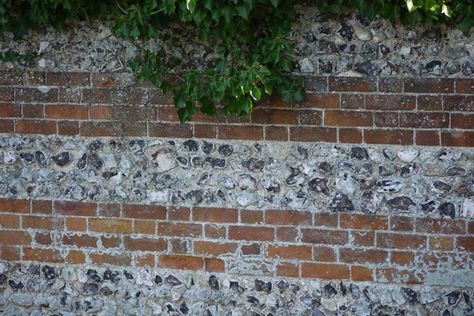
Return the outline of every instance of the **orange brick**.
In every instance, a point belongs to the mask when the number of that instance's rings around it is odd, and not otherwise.
[[[109,219],[89,218],[89,229],[96,232],[109,233],[130,233],[133,231],[132,226],[132,221],[124,219]]]
[[[19,228],[20,224],[20,217],[15,215],[0,215],[0,228]]]
[[[29,261],[49,262],[54,263],[63,263],[64,259],[59,251],[55,249],[33,248],[28,247],[24,247],[23,252],[22,260]]]
[[[166,251],[167,247],[167,243],[165,239],[145,238],[133,238],[129,236],[125,236],[123,242],[124,242],[124,246],[126,250],[137,251],[155,251],[153,252],[162,251]]]
[[[301,263],[301,276],[307,278],[332,279],[350,279],[350,272],[349,267],[345,265],[335,264],[306,263]]]
[[[187,270],[202,270],[204,267],[204,262],[203,258],[199,257],[185,256],[178,256],[168,255],[166,256],[159,256],[158,259],[158,265],[157,263],[158,268],[182,269]]]
[[[282,262],[277,265],[276,270],[276,276],[293,277],[298,277],[299,275],[299,265],[291,263]]]
[[[91,260],[94,264],[101,265],[127,266],[131,265],[131,260],[129,256],[125,254],[118,254],[96,253],[91,253],[90,256]]]
[[[386,230],[388,227],[388,219],[387,217],[372,215],[364,215],[356,214],[352,215],[346,214],[340,214],[340,224],[341,228],[363,229],[366,230]]]
[[[238,211],[234,209],[214,208],[205,208],[197,207],[192,209],[192,215],[193,221],[208,222],[228,222],[233,223],[238,222]]]
[[[215,258],[204,258],[204,260],[205,270],[208,272],[225,272],[225,263],[223,260]]]
[[[298,211],[286,211],[270,210],[265,211],[265,221],[267,224],[276,225],[312,225],[312,215],[310,212]]]
[[[30,201],[26,200],[10,199],[0,199],[0,212],[4,212],[23,213],[29,213],[30,207]]]
[[[351,269],[351,279],[354,281],[373,281],[373,270],[367,267],[361,266],[352,266]]]
[[[194,253],[200,255],[213,255],[215,256],[225,254],[234,254],[237,248],[237,244],[235,243],[221,243],[206,241],[194,241]]]
[[[267,249],[269,257],[273,257],[280,258],[289,259],[312,260],[312,247],[310,246],[291,245],[287,246],[281,246],[269,245]]]

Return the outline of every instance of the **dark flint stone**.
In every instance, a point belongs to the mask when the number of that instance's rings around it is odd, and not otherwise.
[[[289,288],[289,287],[288,283],[282,280],[281,279],[278,283],[277,281],[277,286],[281,294]]]
[[[367,16],[362,13],[358,13],[356,16],[356,18],[362,26],[368,26],[370,24],[370,20]]]
[[[211,275],[209,278],[209,279],[208,283],[211,288],[211,289],[216,290],[216,291],[220,289],[218,278],[214,275]]]
[[[176,160],[180,166],[185,167],[187,166],[188,162],[189,161],[185,158],[180,156],[176,158]]]
[[[354,65],[354,69],[358,72],[363,74],[372,76],[378,74],[379,72],[379,67],[374,63],[370,61],[366,61],[361,63],[357,63]]]
[[[413,305],[419,303],[418,295],[416,292],[409,288],[404,288],[406,287],[402,288],[402,293],[409,303]]]
[[[68,152],[61,152],[61,153],[52,157],[52,159],[58,166],[62,167],[69,163],[71,159],[70,153]]]
[[[429,62],[425,66],[425,71],[426,73],[430,73],[436,70],[436,68],[438,68],[442,66],[442,62],[437,60]]]
[[[23,288],[24,286],[22,282],[21,281],[15,282],[14,280],[10,280],[9,279],[8,284],[13,290],[19,290]]]
[[[85,283],[83,287],[83,291],[85,295],[92,295],[96,294],[99,290],[99,286],[95,283]]]
[[[0,285],[4,285],[7,281],[7,276],[6,278],[5,274],[0,274]]]
[[[456,216],[456,208],[454,204],[450,202],[446,202],[446,203],[441,204],[438,209],[439,209],[441,215],[449,216],[450,218],[454,219]]]
[[[431,28],[422,33],[422,37],[429,40],[433,40],[440,39],[441,37],[441,31],[440,29],[435,27],[436,28]]]
[[[384,149],[383,151],[383,155],[388,159],[392,161],[397,157],[395,153],[389,149]]]
[[[347,292],[347,288],[342,281],[341,281],[339,285],[339,287],[343,296],[345,296]]]
[[[20,153],[20,158],[24,160],[24,161],[28,163],[32,163],[35,159],[34,155],[30,153]]]
[[[451,316],[451,312],[450,311],[446,309],[445,311],[444,309],[444,313],[443,311],[442,316]]]
[[[89,144],[88,149],[92,151],[98,150],[103,148],[104,146],[104,145],[101,141],[97,140],[95,140]],[[131,141],[134,142],[136,141]]]
[[[470,76],[474,74],[474,63],[469,62],[471,61],[466,61],[461,65],[462,73],[467,76]]]
[[[263,160],[258,160],[252,157],[252,158],[249,159],[243,162],[242,165],[251,171],[257,171],[255,170],[262,171],[263,169],[265,164]]]
[[[102,281],[100,276],[98,274],[96,270],[92,269],[88,269],[87,274],[89,280],[91,280],[95,282],[100,282]]]
[[[391,209],[396,210],[403,211],[407,211],[409,210],[411,206],[415,206],[415,204],[412,199],[406,196],[400,196],[392,199],[388,201],[388,205]]]
[[[217,168],[225,168],[226,163],[225,159],[215,158],[210,157],[206,157],[205,160],[206,162],[210,163],[212,167]]]
[[[329,207],[333,212],[350,212],[354,211],[354,206],[351,200],[345,194],[341,192],[337,192],[330,204]]]
[[[183,145],[186,150],[194,152],[198,151],[198,143],[196,141],[192,140],[188,140],[184,142]]]
[[[86,165],[87,159],[87,154],[83,154],[79,160],[78,159],[77,165],[76,165],[78,169],[84,169]]]
[[[457,304],[460,298],[461,294],[461,292],[456,290],[451,292],[447,294],[446,293],[447,300],[449,305],[453,306]]]
[[[156,284],[158,285],[163,283],[163,281],[161,277],[162,276],[156,275],[154,279],[155,284]]]
[[[99,169],[102,167],[103,163],[99,156],[95,153],[91,153],[88,157],[87,161],[89,162],[87,163],[93,167],[98,170]]]
[[[204,141],[203,140],[202,147],[201,146],[202,150],[205,154],[208,154],[212,152],[214,145],[211,143]]]
[[[265,282],[261,280],[257,279],[255,281],[255,290],[258,291],[263,291],[267,293],[267,294],[271,293],[272,289],[272,283],[270,282]]]
[[[257,305],[259,304],[259,300],[256,297],[252,296],[247,296],[247,301],[251,303],[252,304]]]
[[[319,162],[318,169],[319,169],[327,173],[331,172],[333,168],[333,166],[329,163],[324,161],[320,163]]]
[[[177,286],[182,284],[182,282],[178,280],[175,276],[171,275],[168,275],[165,279],[166,283],[171,286]]]
[[[379,51],[382,56],[387,56],[390,52],[390,48],[384,45],[379,45]]]
[[[302,295],[299,299],[302,304],[306,307],[309,308],[314,308],[320,305],[321,303],[319,298],[308,294],[304,294],[306,295]]]
[[[359,160],[365,160],[369,158],[368,153],[366,149],[361,147],[352,147],[351,150],[351,158],[355,158]]]
[[[42,267],[42,271],[44,275],[47,280],[52,280],[56,278],[57,276],[54,268],[46,265]]]
[[[234,281],[230,281],[230,288],[235,291],[239,293],[240,294],[244,292],[246,290],[243,287],[238,284],[238,282]]]
[[[193,166],[200,167],[204,165],[204,159],[200,157],[196,156],[194,157],[192,157],[191,160]]]
[[[42,165],[40,166],[45,166],[47,163],[46,158],[43,152],[39,151],[36,151],[35,154],[35,158],[38,164]]]
[[[185,302],[183,302],[180,306],[179,310],[184,314],[187,314],[189,312],[189,308],[187,306]]]
[[[327,196],[330,194],[329,189],[327,185],[327,180],[322,178],[315,178],[309,181],[309,189],[314,192],[320,192]]]
[[[193,190],[187,193],[186,194],[186,199],[191,200],[192,203],[194,204],[198,204],[202,202],[203,200],[203,194],[202,190]]]
[[[401,170],[401,176],[403,177],[407,177],[417,173],[417,167],[415,163],[411,163],[403,166]]]
[[[306,148],[299,146],[297,148],[298,153],[300,157],[301,158],[303,159],[307,159],[308,157],[308,150]]]
[[[230,156],[233,152],[233,147],[230,145],[224,144],[226,145],[220,145],[218,149],[219,154],[223,155],[224,156]]]
[[[109,280],[114,283],[117,284],[121,279],[119,273],[120,272],[115,271],[111,271],[107,269],[104,273],[103,276],[104,280]]]
[[[430,212],[434,211],[436,205],[435,201],[431,200],[432,201],[427,201],[423,203],[420,205],[422,209],[425,213],[432,213]]]
[[[474,181],[471,180],[471,181],[462,182],[456,189],[455,191],[457,195],[468,198],[474,196]]]
[[[125,270],[124,269],[123,273],[126,278],[126,279],[130,280],[134,279],[133,275],[127,271]]]
[[[463,291],[463,296],[464,300],[467,305],[470,305],[470,298],[468,293],[464,292]]]
[[[442,181],[436,181],[432,183],[434,187],[435,188],[440,191],[448,192],[451,188],[452,187],[448,184]]]
[[[466,174],[466,170],[464,168],[458,167],[452,167],[448,169],[447,169],[445,173],[446,176],[464,176]]]
[[[113,294],[112,290],[110,290],[110,288],[106,286],[102,288],[101,289],[101,293],[106,296],[109,296]]]
[[[330,284],[326,284],[324,287],[324,293],[327,298],[331,298],[337,295],[337,290]]]
[[[102,177],[107,180],[108,180],[112,177],[117,175],[119,173],[112,171],[106,171],[102,173]]]

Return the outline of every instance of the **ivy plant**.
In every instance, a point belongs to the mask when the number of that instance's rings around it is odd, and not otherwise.
[[[189,121],[197,110],[211,115],[221,110],[225,114],[235,113],[241,115],[249,114],[260,99],[274,91],[280,94],[284,100],[302,100],[304,92],[300,83],[290,75],[294,63],[291,58],[292,46],[289,36],[292,22],[296,19],[295,4],[316,5],[321,11],[340,16],[349,8],[356,8],[370,19],[378,15],[405,24],[429,24],[438,23],[455,24],[465,33],[469,33],[474,24],[474,3],[470,0],[309,0],[303,1],[287,0],[75,0],[0,0],[0,36],[11,31],[15,37],[21,37],[29,30],[52,25],[60,29],[65,28],[71,21],[98,19],[109,23],[115,35],[139,44],[140,52],[130,65],[140,80],[147,81],[172,94],[181,122]],[[202,71],[195,69],[185,69],[170,76],[170,69],[175,68],[177,60],[163,51],[147,49],[147,44],[160,38],[159,30],[173,25],[183,25],[183,30],[194,29],[201,42],[214,49],[217,56],[210,67]],[[16,56],[2,56],[2,59],[12,59]]]

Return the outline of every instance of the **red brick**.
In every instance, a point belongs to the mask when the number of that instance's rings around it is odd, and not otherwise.
[[[411,110],[416,108],[416,97],[412,96],[400,95],[370,95],[366,97],[366,108],[374,110]]]
[[[48,230],[63,229],[64,225],[64,218],[57,217],[35,216],[23,216],[22,219],[22,227],[24,228],[28,228],[43,229]]]
[[[338,138],[340,143],[350,143],[355,144],[362,143],[362,131],[358,129],[344,128],[339,128],[338,133]]]
[[[225,263],[223,260],[214,258],[204,258],[205,271],[210,272],[221,272],[221,273],[225,272]]]
[[[297,264],[289,263],[285,262],[281,262],[277,265],[276,270],[276,275],[278,276],[291,277],[295,277],[295,278],[299,276],[299,265]]]
[[[147,123],[145,122],[126,122],[120,125],[121,136],[147,136]]]
[[[111,219],[89,218],[89,230],[96,232],[109,233],[132,233],[132,221],[124,219]]]
[[[87,229],[87,220],[86,218],[74,217],[69,216],[65,218],[66,222],[66,226],[67,230],[72,231],[86,231]]]
[[[198,124],[200,125],[195,124],[194,127],[194,137],[199,138],[211,138],[213,139],[217,137],[217,125],[216,125]]]
[[[404,216],[393,216],[395,217],[390,217],[390,230],[397,231],[413,231],[414,227],[414,221],[412,217]]]
[[[474,252],[474,238],[473,236],[470,236],[466,237],[457,237],[457,249],[464,249],[469,252]]]
[[[116,237],[112,235],[113,236],[101,236],[100,239],[101,243],[104,248],[116,248],[120,247],[122,242],[121,237]]]
[[[190,220],[190,209],[185,207],[171,207],[167,209],[168,216],[168,220],[188,221]]]
[[[243,255],[260,255],[261,253],[261,248],[259,244],[253,243],[252,244],[244,245],[241,246],[241,251]]]
[[[168,255],[166,256],[159,256],[158,259],[158,265],[157,263],[158,268],[165,268],[187,270],[202,270],[204,267],[204,262],[203,258],[199,257],[185,256],[178,256]]]
[[[425,218],[418,218],[415,220],[416,230],[418,232],[426,233],[443,234],[463,234],[466,232],[465,227],[465,221],[463,220],[439,219]]]
[[[140,255],[136,255],[135,258],[135,265],[139,267],[144,267],[153,268],[155,265],[155,256],[152,254],[144,254]]]
[[[25,72],[22,70],[15,71],[9,70],[2,70],[4,71],[0,71],[0,85],[22,85],[23,83],[23,76]],[[24,83],[28,84],[28,81]]]
[[[167,137],[186,138],[190,138],[193,136],[193,132],[192,125],[188,124],[183,124],[175,123],[177,124],[159,123],[149,123],[149,137]]]
[[[359,249],[343,248],[339,248],[339,257],[341,262],[352,263],[370,263],[375,264],[380,263],[384,263],[388,261],[388,252],[383,250],[369,249]]]
[[[365,143],[372,144],[391,144],[408,145],[413,144],[413,131],[409,130],[402,130],[394,129],[392,130],[364,130],[364,139]]]
[[[78,87],[60,87],[59,90],[59,102],[70,103],[79,103],[81,102],[82,94],[82,88]]]
[[[398,117],[398,113],[390,112],[377,112],[375,113],[374,122],[375,126],[382,127],[397,127],[399,123]]]
[[[149,121],[156,121],[155,113],[154,109],[147,107],[139,106],[133,107],[126,105],[116,105],[111,108],[112,121],[113,120],[124,122],[128,122]]]
[[[288,139],[288,128],[286,127],[269,126],[265,126],[264,128],[265,132],[265,140],[282,141],[287,141]]]
[[[175,107],[160,107],[156,109],[156,116],[158,121],[163,122],[179,122],[179,117]]]
[[[354,281],[373,281],[373,270],[367,267],[363,266],[352,266],[351,269],[351,279]]]
[[[338,216],[337,214],[325,213],[321,213],[319,214],[315,214],[314,217],[314,224],[315,226],[332,227],[337,227],[338,225]]]
[[[86,235],[72,235],[68,234],[70,235],[64,235],[62,239],[63,246],[64,245],[66,245],[80,247],[89,247],[96,248],[97,246],[97,238],[92,236]]]
[[[298,230],[294,227],[276,227],[276,230],[277,240],[281,241],[285,241],[294,242],[298,236]]]
[[[237,249],[237,243],[222,243],[206,241],[194,241],[194,253],[198,255],[211,255],[216,256],[226,254],[234,254]]]
[[[456,91],[457,93],[461,93],[474,94],[474,79],[460,78],[456,80]]]
[[[339,280],[340,279],[350,279],[350,274],[349,267],[345,265],[335,264],[306,263],[301,263],[301,276],[307,278],[331,279],[331,280],[335,279]]]
[[[179,237],[198,237],[202,236],[202,225],[200,224],[175,223],[172,222],[159,222],[158,225],[158,235],[164,236]]]
[[[64,121],[60,122],[57,122],[57,130],[58,135],[67,135],[72,136],[79,135],[79,124],[78,122],[70,121]]]
[[[313,246],[313,253],[314,261],[323,262],[335,262],[336,260],[336,255],[333,248],[321,246]]]
[[[140,220],[137,219],[133,220],[133,231],[134,233],[145,234],[155,234],[156,232],[156,222],[153,220]]]
[[[263,219],[264,215],[263,211],[244,210],[240,210],[240,222],[243,223],[255,224],[259,224],[263,223]]]
[[[470,111],[474,111],[474,96],[472,95],[468,96],[456,95],[452,95],[448,96],[444,96],[444,110],[447,111],[465,111],[469,112]]]
[[[44,105],[40,104],[23,104],[22,107],[22,116],[25,118],[44,118]]]
[[[175,239],[172,239],[168,240],[168,250],[170,253],[177,254],[188,254],[190,249],[189,242],[186,240]]]
[[[36,88],[15,88],[15,100],[20,102],[41,103],[49,103],[58,102],[58,88],[49,88],[49,90],[44,92]],[[2,93],[0,90],[0,100],[2,100]],[[9,99],[4,101],[10,101]]]
[[[447,128],[449,125],[449,115],[445,113],[437,113],[421,112],[416,113],[400,113],[400,127],[426,128]]]
[[[7,87],[0,87],[0,101],[13,101],[14,99],[14,92],[13,88]]]
[[[69,201],[54,201],[54,208],[56,213],[64,215],[73,216],[95,216],[96,214],[97,205],[94,203],[79,202]]]
[[[91,76],[92,85],[95,87],[112,87],[114,84],[114,78],[112,74],[110,73],[92,73]]]
[[[118,254],[98,253],[92,253],[89,255],[93,264],[102,265],[124,266],[130,266],[131,264],[131,258],[126,254]]]
[[[265,214],[265,223],[273,225],[295,225],[293,226],[302,225],[312,225],[312,215],[310,212],[298,211],[285,211],[271,210],[267,210]]]
[[[415,257],[414,259],[414,254],[411,252],[392,252],[391,257],[391,261],[392,263],[397,265],[404,266],[412,265],[414,263]]]
[[[50,118],[61,119],[88,119],[88,108],[82,105],[45,105],[45,113],[46,117]]]
[[[474,129],[474,114],[453,114],[455,113],[451,114],[451,128],[472,129]]]
[[[406,235],[390,233],[377,233],[377,246],[382,248],[386,248],[411,249],[424,249],[426,246],[426,237],[418,235]]]
[[[20,224],[20,217],[15,215],[1,215],[0,213],[0,228],[19,228]]]
[[[432,111],[438,111],[442,110],[442,100],[441,96],[421,95],[419,95],[417,100],[417,109],[419,110]]]
[[[442,78],[444,79],[430,78],[408,78],[404,80],[404,92],[427,93],[450,93],[454,92],[454,79],[448,79]]]
[[[361,229],[368,230],[366,229],[375,230],[386,230],[388,227],[388,218],[383,216],[353,214],[355,215],[344,214],[340,214],[340,227],[343,228]]]
[[[301,127],[290,127],[290,140],[292,141],[313,142],[317,141],[328,142],[336,142],[337,136],[337,130],[334,128],[307,127]]]
[[[204,228],[205,232],[205,237],[208,238],[212,238],[216,239],[221,238],[225,238],[226,234],[226,227],[224,226],[210,224],[206,224]]]
[[[162,239],[148,238],[133,238],[129,236],[125,236],[123,240],[124,246],[126,250],[139,251],[151,251],[155,252],[160,251],[167,251],[167,244],[166,240]]]
[[[15,132],[22,134],[56,134],[57,129],[56,128],[56,121],[28,120],[16,120],[16,127]]]
[[[12,120],[2,120],[4,119],[0,120],[0,133],[13,133],[14,131],[14,121]]]
[[[0,116],[1,118],[12,117],[21,117],[21,106],[17,104],[4,103],[0,103]]]
[[[351,237],[352,243],[356,246],[360,246],[373,247],[375,243],[375,233],[372,231],[352,231],[351,233]]]
[[[119,124],[111,122],[80,122],[80,135],[89,137],[94,136],[100,137],[109,136],[117,136],[121,134],[120,128]]]
[[[379,77],[378,80],[378,91],[383,92],[402,92],[403,86],[403,82],[402,80],[398,78],[384,77]]]
[[[36,243],[42,245],[50,245],[54,242],[50,233],[46,232],[47,233],[35,233],[35,237],[34,238]]]
[[[89,73],[71,72],[48,72],[46,75],[46,81],[47,85],[64,86],[86,86],[90,84],[90,77]]]
[[[112,119],[112,107],[110,106],[91,106],[89,109],[89,113],[90,119],[101,120],[108,120]]]
[[[468,226],[468,233],[470,234],[474,234],[474,220],[470,220],[472,221],[469,221]]]
[[[166,208],[159,206],[145,205],[133,204],[123,204],[123,217],[127,218],[150,219],[157,219],[162,220],[166,219]]]
[[[308,76],[304,78],[303,83],[305,90],[310,91],[320,92],[324,92],[327,91],[327,77],[323,76]]]
[[[112,103],[113,95],[115,92],[114,90],[107,88],[88,88],[82,90],[82,102],[87,104],[92,103],[106,104],[110,104]]]
[[[348,241],[348,232],[344,231],[336,231],[316,229],[302,229],[302,241],[306,243],[311,243],[331,245],[345,245]]]
[[[85,254],[81,251],[76,251],[70,250],[66,256],[65,258],[65,262],[69,264],[83,264],[86,262],[86,258]]]
[[[266,241],[270,241],[274,240],[274,228],[270,227],[262,227],[240,226],[229,226],[229,239],[234,240],[245,240]]]
[[[440,236],[430,236],[429,239],[430,250],[439,251],[452,251],[454,247],[454,238],[450,237]]]
[[[269,245],[267,249],[268,257],[271,257],[288,259],[311,260],[312,256],[312,246],[295,245],[279,246],[273,245]]]
[[[14,261],[19,261],[21,258],[21,249],[20,247],[16,247],[2,246],[0,249],[0,258],[1,260]]]
[[[463,132],[459,131],[451,131],[449,132],[442,132],[441,137],[441,145],[444,146],[469,147],[474,147],[474,131],[467,131]]]
[[[23,249],[23,253],[22,260],[29,261],[47,262],[54,263],[63,263],[64,259],[59,251],[55,249],[33,248],[28,247],[24,247]]]
[[[347,77],[329,77],[329,91],[348,91],[363,92],[367,92],[376,91],[377,85],[376,78]]]
[[[419,284],[424,281],[424,277],[422,273],[410,270],[398,270],[394,268],[382,268],[380,269],[376,269],[377,282],[391,283],[404,284]]]
[[[339,94],[333,94],[315,93],[307,92],[304,97],[303,101],[299,105],[299,107],[304,108],[339,108]]]
[[[234,223],[238,222],[238,211],[234,209],[216,208],[207,208],[195,207],[192,211],[192,215],[193,221],[208,222],[225,222]]]
[[[416,139],[416,143],[417,145],[428,146],[439,146],[440,144],[440,135],[439,131],[416,131],[416,136],[415,134]]]
[[[270,109],[262,108],[256,108],[251,115],[251,119],[252,123],[261,124],[298,124],[298,117],[297,112],[289,110]]]
[[[364,109],[365,107],[365,96],[361,94],[341,94],[341,108],[346,109]]]
[[[249,140],[263,140],[263,127],[259,126],[247,126],[225,125],[218,125],[218,139],[226,139]]]
[[[30,201],[26,200],[12,199],[8,199],[0,198],[0,212],[4,212],[23,213],[29,213],[30,207]]]
[[[373,117],[372,113],[368,112],[346,111],[325,111],[324,116],[324,125],[329,126],[373,126]]]
[[[111,204],[101,203],[97,205],[97,215],[103,217],[119,217],[121,213],[121,205],[119,204]]]
[[[298,124],[301,125],[313,125],[320,126],[322,122],[322,115],[320,111],[306,110],[301,110],[303,111],[298,111]]]

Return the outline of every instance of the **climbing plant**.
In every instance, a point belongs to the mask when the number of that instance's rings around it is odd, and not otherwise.
[[[289,75],[294,66],[291,58],[292,44],[289,38],[292,22],[296,19],[295,4],[316,5],[321,11],[337,15],[343,14],[347,8],[357,8],[370,19],[378,15],[399,22],[409,24],[431,24],[437,22],[456,25],[465,33],[469,33],[474,23],[474,3],[470,0],[309,0],[305,1],[285,0],[81,0],[0,0],[0,35],[10,31],[17,37],[21,37],[30,29],[36,29],[51,25],[60,29],[67,27],[74,20],[98,19],[109,23],[115,35],[134,42],[140,47],[140,52],[130,65],[139,79],[149,81],[166,92],[171,92],[181,121],[188,121],[197,110],[211,115],[220,109],[226,114],[235,113],[240,115],[250,113],[255,105],[262,97],[276,91],[286,100],[302,100],[304,92],[299,82]],[[150,42],[158,39],[161,33],[157,30],[177,25],[183,26],[182,32],[192,31],[204,43],[215,50],[216,56],[205,70],[184,69],[170,77],[168,71],[181,61],[161,50],[147,48]]]

